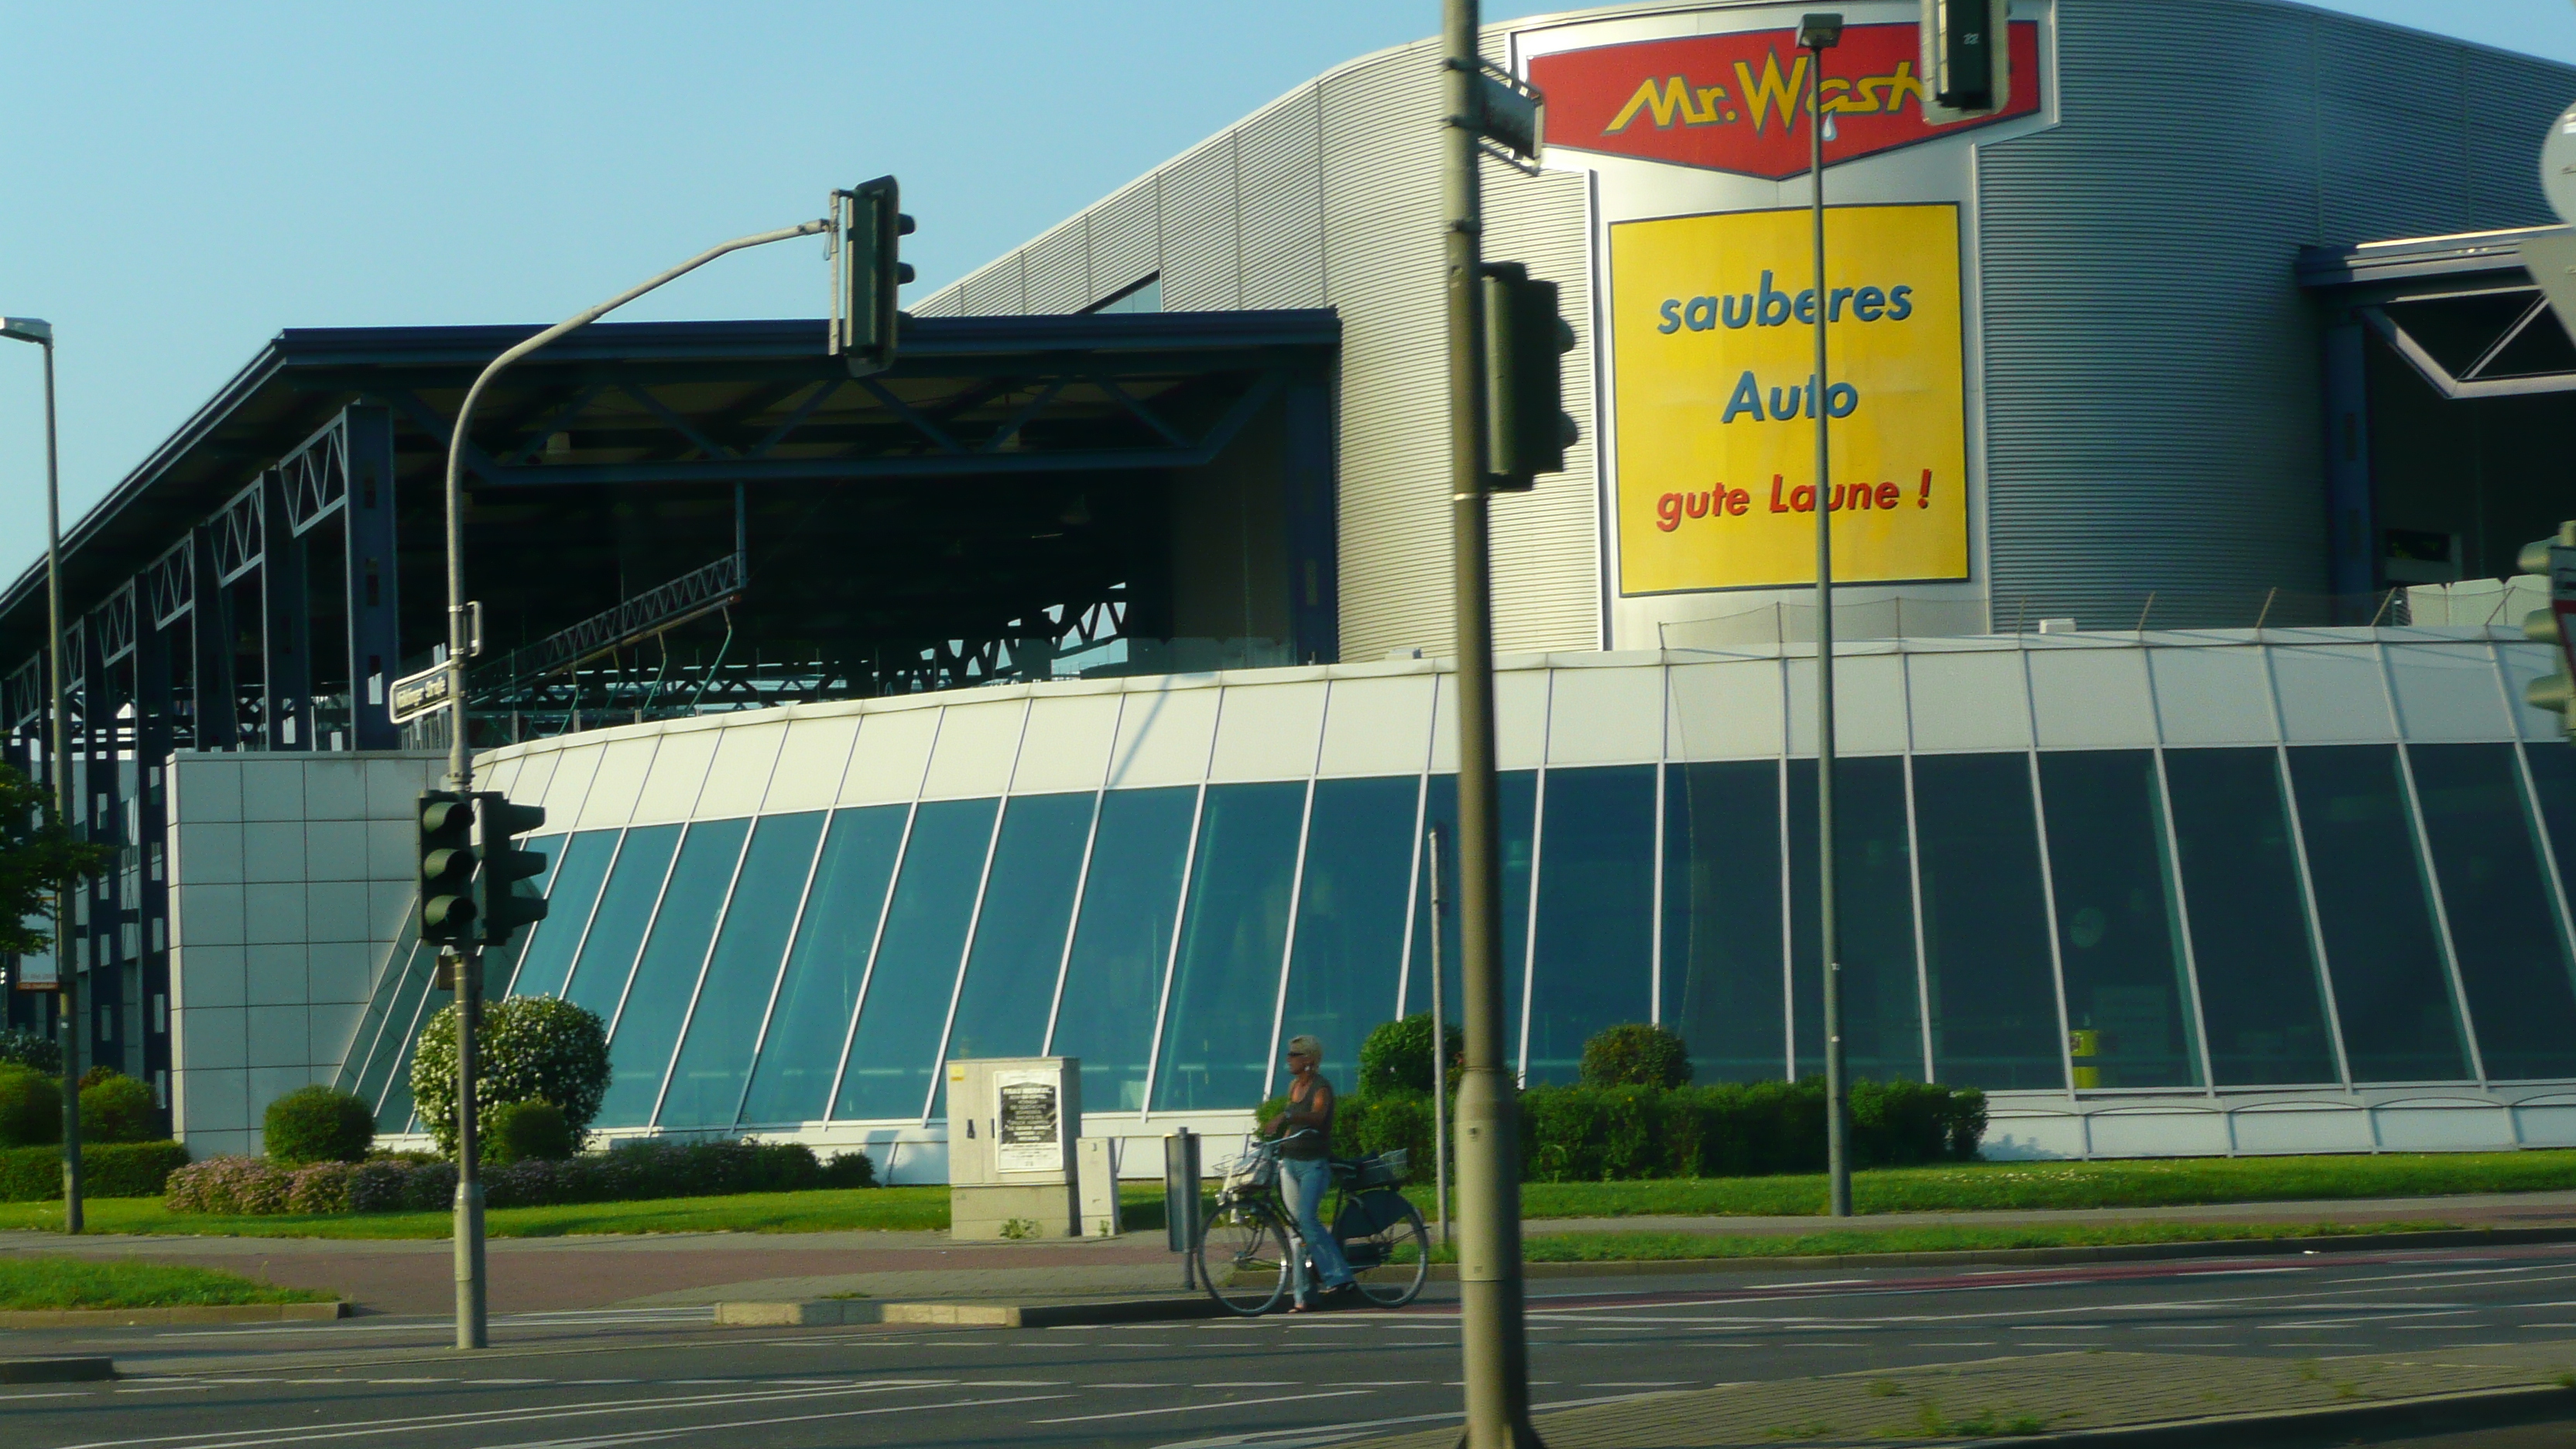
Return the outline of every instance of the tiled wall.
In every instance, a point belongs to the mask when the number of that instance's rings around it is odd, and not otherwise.
[[[260,1124],[268,1103],[299,1086],[332,1079],[388,946],[413,901],[416,795],[443,775],[444,755],[416,753],[178,753],[172,757],[170,796],[173,1052],[171,1099],[175,1130],[197,1156],[260,1151]]]

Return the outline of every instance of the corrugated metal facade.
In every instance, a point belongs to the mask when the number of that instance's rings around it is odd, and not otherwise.
[[[2534,160],[2538,136],[2571,91],[2567,67],[2266,0],[2055,0],[2056,52],[2044,62],[2059,124],[1979,148],[1969,214],[1983,379],[1984,509],[1971,524],[1995,619],[2070,615],[2127,628],[2152,590],[2158,623],[2237,622],[2265,588],[2326,589],[2318,343],[2292,268],[2298,247],[2543,221]],[[1294,91],[1034,242],[924,302],[924,313],[1076,310],[1159,271],[1166,309],[1330,305],[1345,323],[1337,418],[1342,657],[1362,661],[1402,647],[1446,648],[1450,635],[1436,47],[1426,42],[1351,62]],[[1566,369],[1568,400],[1586,435],[1570,472],[1496,506],[1497,644],[1508,651],[1604,647],[1586,174],[1525,175],[1486,167],[1487,256],[1524,261],[1562,285],[1581,340]],[[1641,4],[1588,13],[1605,18],[1677,8]],[[1509,26],[1495,26],[1486,48],[1499,61]]]
[[[2153,590],[2158,620],[2237,619],[2245,600],[2213,592],[2327,588],[2319,354],[2309,307],[2292,278],[2297,247],[2533,223],[2547,217],[2536,179],[2537,140],[2568,97],[2565,68],[2329,14],[2243,0],[2057,0],[2057,127],[1980,149],[1976,189],[1984,348],[1988,557],[1995,616],[2075,615],[2091,625],[2129,626]]]
[[[924,314],[1075,311],[1159,271],[1166,310],[1334,306],[1345,327],[1338,405],[1338,533],[1343,657],[1365,661],[1399,648],[1446,648],[1450,639],[1445,360],[1438,171],[1438,53],[1428,42],[1361,59],[1299,88],[1029,245],[923,302]],[[1589,649],[1601,643],[1595,480],[1588,436],[1571,471],[1495,508],[1497,644],[1506,650]],[[1521,261],[1564,286],[1568,317],[1589,317],[1585,181],[1569,174],[1535,178],[1487,167],[1488,256]],[[1588,334],[1567,366],[1570,411],[1590,417],[1591,366]]]

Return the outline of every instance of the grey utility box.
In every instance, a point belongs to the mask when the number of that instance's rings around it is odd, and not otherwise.
[[[1082,1236],[1075,1147],[1081,1116],[1078,1058],[1027,1057],[949,1061],[946,1080],[953,1237],[959,1240],[1062,1238]]]

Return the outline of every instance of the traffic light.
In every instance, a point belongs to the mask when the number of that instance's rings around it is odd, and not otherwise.
[[[1562,410],[1561,356],[1575,345],[1575,335],[1558,311],[1559,289],[1555,283],[1530,278],[1524,265],[1498,262],[1484,268],[1485,369],[1487,398],[1489,487],[1505,491],[1529,491],[1539,474],[1564,471],[1566,450],[1580,435],[1575,421]]]
[[[2550,590],[2549,606],[2527,615],[2524,626],[2527,638],[2555,645],[2554,673],[2531,681],[2526,687],[2526,700],[2531,706],[2561,714],[2562,728],[2572,744],[2576,742],[2576,519],[2562,523],[2555,535],[2525,544],[2517,560],[2520,572],[2547,576]]]
[[[549,904],[540,894],[516,889],[518,883],[544,874],[547,856],[523,848],[518,838],[544,826],[547,813],[540,807],[513,803],[497,792],[477,792],[474,797],[481,830],[480,837],[483,865],[475,884],[482,947],[489,952],[504,948],[516,932],[546,918]]]
[[[425,942],[461,950],[471,948],[476,905],[473,898],[476,861],[473,830],[474,808],[472,799],[456,792],[432,790],[421,792],[418,820],[418,856],[420,879],[419,936]]]
[[[898,288],[914,279],[914,268],[899,260],[899,238],[916,230],[913,218],[900,212],[898,180],[890,174],[861,184],[854,190],[833,192],[837,255],[836,304],[831,351],[843,355],[853,377],[882,372],[893,364],[899,323]]]

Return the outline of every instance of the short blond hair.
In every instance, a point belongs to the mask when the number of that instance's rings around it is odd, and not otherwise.
[[[1319,1065],[1324,1057],[1322,1042],[1315,1036],[1304,1034],[1291,1036],[1286,1045],[1289,1052],[1310,1055]]]

